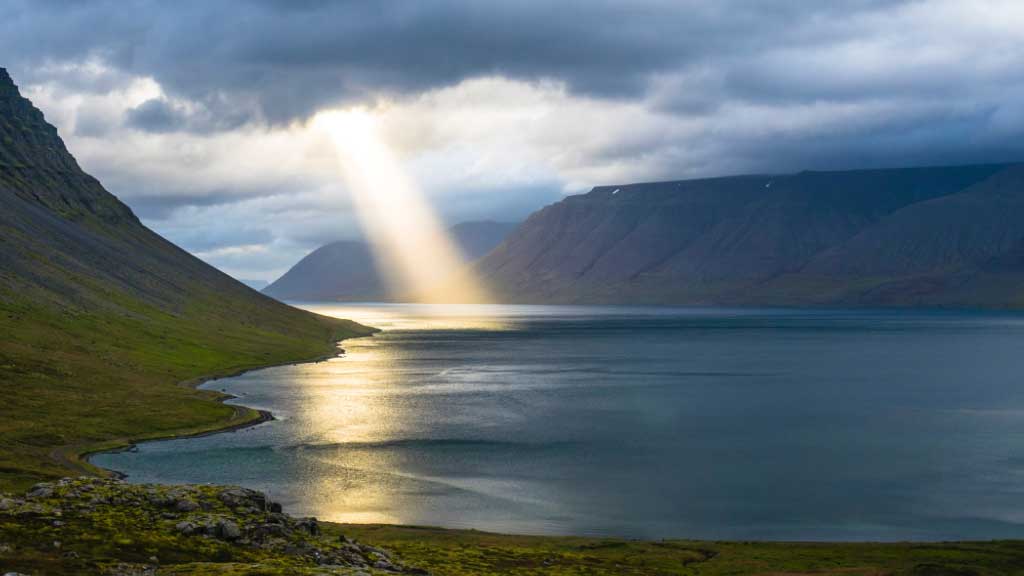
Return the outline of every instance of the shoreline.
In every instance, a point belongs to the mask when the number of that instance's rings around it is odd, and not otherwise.
[[[123,479],[129,478],[129,474],[113,467],[107,468],[93,464],[92,457],[98,454],[128,452],[144,442],[151,442],[202,437],[248,429],[276,419],[272,411],[236,404],[232,413],[217,426],[212,428],[182,433],[173,433],[161,436],[136,440],[117,447],[96,449],[83,452],[82,461],[110,476]],[[254,371],[277,367],[314,364],[343,356],[347,351],[340,345],[349,337],[333,341],[333,351],[304,360],[285,361],[247,368],[239,368],[210,375],[182,380],[178,384],[195,388],[224,378],[235,377]],[[969,542],[973,540],[960,537],[950,539],[944,538],[936,539],[916,537],[891,539],[820,539],[820,536],[804,540],[788,540],[773,538],[766,539],[762,536],[750,541],[767,542],[841,543],[877,543],[910,542],[921,544],[946,541]],[[525,537],[557,538],[572,537],[647,539],[642,536],[630,536],[619,532],[604,534],[569,532],[552,533],[501,529],[491,531],[474,527],[468,528],[475,532]],[[204,391],[217,395],[218,402],[224,403],[240,397],[223,391],[219,385],[215,389],[209,388]],[[418,526],[422,528],[454,531],[467,530],[465,525],[459,526],[442,523],[436,525]],[[658,539],[705,539],[698,534],[686,536],[672,535],[654,537]],[[411,528],[412,526],[400,524],[390,526]]]
[[[224,392],[207,390],[217,396],[211,400],[230,406],[234,409],[230,417],[211,426],[131,438],[120,438],[97,444],[63,446],[54,450],[49,454],[53,460],[86,474],[124,479],[129,476],[124,472],[95,465],[91,461],[92,457],[99,454],[130,451],[141,443],[200,437],[236,431],[253,427],[276,419],[270,411],[248,407],[240,404],[229,405],[224,403],[238,397]],[[295,360],[238,368],[230,368],[223,371],[182,380],[175,384],[198,390],[201,385],[225,378],[235,377],[254,371],[278,367],[318,363],[342,356],[345,352],[341,345],[344,340],[371,336],[379,330],[371,334],[332,341],[333,351],[304,360]]]
[[[435,525],[417,525],[320,521],[325,525],[336,527],[350,533],[392,532],[399,535],[395,542],[402,542],[404,538],[421,534],[437,538],[437,544],[442,544],[451,539],[501,539],[546,542],[565,541],[659,543],[654,546],[666,546],[664,542],[712,543],[730,545],[751,545],[773,547],[791,546],[812,548],[874,546],[895,548],[903,546],[927,546],[953,544],[981,544],[997,542],[1024,542],[1023,540],[997,538],[993,539],[825,540],[726,539],[722,540],[693,537],[640,538],[611,534],[607,535],[568,533],[501,532],[472,528]],[[141,443],[201,437],[247,429],[276,419],[272,412],[236,404],[230,417],[217,427],[200,430],[165,434],[157,437],[145,437],[113,447],[105,447],[79,452],[79,458],[85,464],[101,472],[103,476],[127,480],[128,474],[115,469],[96,466],[90,459],[97,454],[131,451]],[[234,368],[228,371],[182,380],[176,384],[193,388],[225,378],[232,378],[254,371],[278,367],[314,364],[340,357],[347,352],[341,345],[343,341],[367,336],[355,336],[334,341],[332,352],[319,355],[307,360],[285,361],[244,368]],[[217,395],[216,401],[223,403],[240,397],[217,390],[206,390]],[[213,486],[225,487],[218,483]]]

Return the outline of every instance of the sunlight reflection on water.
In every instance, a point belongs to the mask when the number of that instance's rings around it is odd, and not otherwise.
[[[350,318],[387,330],[377,336],[344,341],[346,356],[319,363],[273,368],[206,385],[240,395],[238,403],[273,411],[279,420],[236,433],[143,444],[136,453],[98,455],[96,463],[129,472],[132,481],[232,483],[266,490],[291,512],[337,521],[437,525],[507,532],[748,539],[954,539],[1014,537],[1023,531],[1020,480],[1024,475],[1024,388],[1020,387],[1022,315],[935,312],[750,310],[532,306],[308,304],[309,310]]]
[[[384,330],[478,330],[497,331],[509,329],[512,325],[509,319],[517,315],[514,311],[510,311],[508,306],[485,304],[371,304],[349,303],[340,304],[306,303],[296,303],[297,306],[306,308],[323,315],[349,319]],[[523,306],[515,308],[521,311],[537,307]]]

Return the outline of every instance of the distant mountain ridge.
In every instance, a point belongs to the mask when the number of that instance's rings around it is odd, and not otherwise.
[[[1024,307],[1024,164],[986,165],[755,175],[597,187],[585,195],[570,196],[531,215],[504,243],[478,262],[475,269],[501,301],[532,303],[612,303],[702,305]]]
[[[321,246],[302,259],[280,278],[263,289],[263,293],[281,300],[304,301],[390,301],[396,297],[383,279],[375,256],[367,243],[358,241],[339,241]],[[468,262],[475,261],[498,245],[517,225],[513,223],[486,221],[474,221],[457,224],[449,228],[449,234]]]

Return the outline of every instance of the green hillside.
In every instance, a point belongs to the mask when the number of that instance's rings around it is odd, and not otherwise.
[[[77,458],[82,452],[135,439],[215,428],[260,417],[256,412],[220,404],[217,395],[181,384],[203,376],[235,372],[246,368],[310,359],[332,353],[337,339],[370,333],[370,329],[351,322],[326,318],[286,306],[247,287],[183,251],[142,225],[131,210],[82,170],[38,109],[22,96],[6,72],[0,68],[0,382],[0,488],[21,488],[42,479],[79,474],[86,466]]]

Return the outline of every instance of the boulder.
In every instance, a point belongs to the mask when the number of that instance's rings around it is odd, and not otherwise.
[[[52,497],[54,493],[52,485],[45,483],[40,483],[32,487],[26,495],[27,498],[34,499],[43,499]]]
[[[216,525],[214,534],[217,538],[230,541],[235,540],[241,537],[241,531],[239,527],[235,522],[228,520],[221,520]]]
[[[312,517],[310,518],[306,518],[301,520],[296,523],[297,528],[304,531],[313,536],[319,535],[320,531],[317,519]]]

